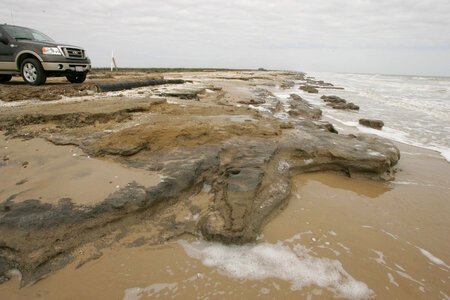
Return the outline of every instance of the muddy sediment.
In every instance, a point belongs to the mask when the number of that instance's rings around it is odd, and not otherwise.
[[[4,135],[0,141],[0,156],[8,158],[0,163],[0,170],[30,170],[48,172],[43,161],[50,162],[61,145],[69,145],[91,159],[137,172],[142,172],[161,179],[144,183],[132,179],[116,188],[106,196],[87,203],[69,194],[45,193],[42,186],[52,184],[50,180],[41,185],[32,185],[38,175],[12,180],[2,173],[7,193],[1,193],[0,208],[0,280],[7,280],[6,270],[17,269],[22,273],[22,285],[30,284],[70,262],[77,248],[90,242],[97,241],[97,250],[122,239],[130,232],[130,226],[144,223],[149,225],[149,231],[145,238],[134,241],[131,245],[158,244],[184,234],[188,234],[224,243],[241,244],[254,241],[266,223],[287,204],[291,189],[291,177],[301,174],[315,172],[334,172],[350,177],[365,177],[377,180],[391,180],[394,175],[394,168],[400,157],[398,149],[390,142],[384,139],[365,136],[339,135],[330,123],[320,122],[321,111],[297,95],[291,96],[289,105],[284,106],[270,90],[270,82],[277,86],[305,77],[300,73],[278,72],[253,72],[225,74],[221,72],[181,74],[186,81],[183,85],[156,87],[120,94],[101,94],[93,99],[91,95],[73,102],[34,104],[6,108],[0,112],[0,129]],[[25,155],[21,159],[14,153],[30,140],[38,140],[48,149],[24,168]],[[273,112],[286,113],[286,119],[275,118]],[[66,183],[60,182],[54,189],[64,190]],[[76,176],[91,173],[78,169]],[[197,216],[194,218],[179,218],[183,215]],[[331,86],[322,82],[312,82],[327,87]],[[96,251],[89,260],[100,256]],[[164,78],[170,78],[174,74],[164,74]]]

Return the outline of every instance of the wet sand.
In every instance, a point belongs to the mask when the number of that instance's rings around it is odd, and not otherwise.
[[[450,222],[448,218],[450,189],[448,164],[437,153],[405,145],[400,145],[403,155],[395,181],[384,183],[361,179],[353,179],[330,173],[305,174],[293,178],[293,190],[288,206],[268,224],[258,242],[245,250],[250,253],[257,253],[253,247],[265,246],[257,251],[273,251],[282,266],[283,255],[295,253],[299,263],[304,262],[318,275],[323,265],[330,271],[336,271],[336,265],[342,264],[337,279],[315,278],[310,282],[297,270],[286,270],[282,277],[268,259],[270,255],[243,256],[241,246],[220,246],[214,243],[197,244],[193,237],[185,236],[161,246],[144,246],[128,248],[120,244],[102,250],[103,255],[98,259],[76,268],[85,253],[92,249],[92,244],[79,249],[79,259],[65,268],[29,287],[18,289],[18,277],[0,286],[1,299],[77,299],[84,298],[107,299],[193,299],[277,298],[296,299],[300,298],[315,299],[331,298],[340,294],[346,298],[360,294],[342,294],[338,282],[344,283],[348,280],[365,284],[370,297],[381,299],[445,299],[449,293],[449,250]],[[218,247],[215,251],[224,251],[221,263],[207,253],[212,249],[207,247]],[[244,260],[256,260],[249,266]],[[299,247],[303,248],[302,252],[293,252]]]
[[[3,164],[0,175],[2,179],[2,188],[0,192],[0,199],[6,199],[14,195],[11,200],[18,202],[30,199],[38,199],[43,202],[56,204],[62,198],[70,198],[75,205],[92,205],[104,200],[107,196],[134,181],[140,185],[153,186],[160,182],[160,178],[156,172],[132,169],[91,157],[75,146],[56,146],[42,139],[34,139],[26,141],[15,139],[6,140],[4,136],[0,134],[0,157]]]
[[[436,299],[445,298],[444,294],[449,295],[448,272],[449,252],[450,221],[448,217],[450,188],[448,163],[436,153],[412,147],[399,145],[403,155],[398,167],[401,169],[392,183],[379,183],[327,174],[316,174],[297,176],[294,181],[299,199],[291,199],[289,207],[266,227],[264,238],[270,241],[287,239],[296,234],[298,230],[311,233],[302,236],[300,241],[303,245],[308,246],[320,256],[338,259],[353,277],[367,284],[375,292],[377,299]],[[432,256],[427,256],[425,251],[442,260],[444,264],[437,263]]]

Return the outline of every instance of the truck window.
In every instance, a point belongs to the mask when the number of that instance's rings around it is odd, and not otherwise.
[[[8,25],[4,25],[6,26],[3,26],[4,30],[12,37],[16,39],[21,39],[39,41],[45,41],[54,42],[51,38],[40,32],[36,30],[27,28]]]

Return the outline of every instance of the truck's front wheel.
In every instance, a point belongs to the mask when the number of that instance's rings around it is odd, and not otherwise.
[[[45,83],[47,77],[44,70],[42,66],[38,60],[33,58],[28,58],[23,61],[21,66],[21,70],[22,76],[25,82],[31,85],[41,85]]]
[[[85,81],[87,74],[88,73],[78,73],[80,74],[75,74],[67,75],[66,77],[69,82],[74,83],[81,83]]]
[[[11,75],[0,75],[0,83],[2,83],[10,81],[12,77]]]

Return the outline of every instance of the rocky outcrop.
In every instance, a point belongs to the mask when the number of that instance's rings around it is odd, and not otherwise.
[[[327,106],[329,106],[333,108],[333,109],[352,110],[359,110],[359,106],[358,106],[353,103],[349,103],[344,99],[337,96],[325,96],[325,95],[320,98],[324,101],[327,102]]]
[[[325,132],[318,134],[311,135],[305,132],[291,131],[278,140],[266,141],[253,141],[249,143],[233,140],[233,144],[244,150],[230,160],[220,162],[219,170],[220,178],[214,186],[216,193],[214,204],[201,220],[199,225],[203,236],[207,239],[228,243],[243,243],[254,240],[271,215],[275,213],[285,205],[290,191],[289,177],[302,173],[327,170],[341,172],[350,176],[365,174],[370,177],[387,179],[392,177],[390,169],[399,159],[399,151],[392,145],[387,148],[385,142],[373,144],[371,139],[335,135]],[[229,157],[230,153],[235,153],[230,148],[231,144],[225,144],[222,155]]]
[[[325,95],[321,96],[321,98],[324,102],[337,104],[340,103],[346,103],[346,100],[337,96],[328,96]]]
[[[303,85],[299,87],[299,89],[309,93],[312,93],[317,94],[318,92],[317,86],[305,85]]]
[[[88,153],[96,156],[111,155],[128,156],[136,154],[141,151],[161,151],[181,147],[186,147],[198,145],[207,145],[216,144],[233,137],[239,136],[258,137],[267,137],[280,135],[281,131],[277,126],[259,126],[254,123],[214,122],[209,120],[175,120],[169,120],[162,126],[156,123],[144,124],[125,129],[119,132],[110,134],[97,139],[94,144],[90,145],[86,141],[80,146]]]
[[[298,95],[296,94],[291,94],[290,97],[293,101],[291,101],[290,108],[289,112],[288,112],[291,117],[295,117],[300,116],[305,117],[309,119],[316,120],[320,119],[322,115],[322,111],[319,108],[312,105]]]
[[[349,102],[351,103],[328,103],[327,106],[329,106],[333,108],[333,109],[350,110],[359,110],[359,106],[355,105],[356,104]]]
[[[384,122],[381,120],[362,119],[361,119],[359,120],[359,124],[360,124],[367,127],[373,128],[379,130],[381,130],[384,125]]]
[[[272,112],[276,112],[281,110],[281,104],[279,99],[270,91],[266,89],[262,88],[253,88],[252,91],[256,98],[253,98],[253,103],[251,103],[252,99],[248,100],[241,100],[239,103],[247,104],[252,105],[260,105],[264,104],[264,108]]]
[[[295,101],[307,103],[310,104],[300,96],[297,94],[291,93],[293,94],[290,94],[289,98]]]

